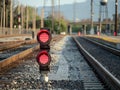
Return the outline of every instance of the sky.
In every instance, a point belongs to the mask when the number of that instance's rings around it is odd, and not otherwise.
[[[33,6],[36,7],[43,6],[44,0],[18,0],[20,4]],[[60,0],[60,2],[62,5],[65,4],[70,4],[74,2],[74,1],[79,2],[83,2],[87,0]],[[51,1],[53,0],[46,0],[46,6],[50,6],[51,5]],[[55,4],[56,5],[57,5],[59,0],[54,0]]]

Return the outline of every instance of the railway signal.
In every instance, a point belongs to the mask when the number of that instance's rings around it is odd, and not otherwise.
[[[40,51],[37,56],[37,61],[39,65],[40,72],[43,71],[49,71],[50,70],[49,66],[51,61],[51,57],[49,53],[50,48],[50,44],[49,46],[51,39],[51,34],[49,29],[43,28],[41,29],[40,30],[37,35],[37,40],[40,44]]]
[[[18,14],[18,28],[21,29],[21,14]]]

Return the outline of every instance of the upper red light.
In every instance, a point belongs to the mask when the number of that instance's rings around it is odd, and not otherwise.
[[[44,32],[40,34],[39,39],[40,40],[45,43],[46,42],[49,40],[49,35],[46,33]]]
[[[37,39],[39,43],[45,45],[45,44],[49,44],[51,39],[51,35],[49,31],[45,29],[41,29],[38,33],[37,35]]]

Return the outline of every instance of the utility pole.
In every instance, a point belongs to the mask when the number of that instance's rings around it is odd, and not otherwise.
[[[45,27],[44,26],[44,17],[45,7],[46,1],[44,0],[43,4],[43,8],[41,10],[41,28]]]
[[[60,14],[60,0],[59,1],[59,18],[58,16],[59,20],[58,19],[59,23],[58,30],[60,30],[60,19],[61,21]]]
[[[3,8],[1,6],[1,29],[3,25]]]
[[[3,27],[5,30],[5,15],[6,17],[5,9],[5,0],[3,0],[3,15],[4,13],[3,18]]]
[[[44,6],[43,7],[45,11],[46,0],[44,0],[44,5],[43,3]]]
[[[76,19],[76,0],[74,0],[73,12],[73,19],[75,25]]]
[[[101,33],[102,26],[101,19],[101,11],[102,13],[101,9],[101,5],[100,3],[99,14],[99,31],[97,32]]]
[[[29,15],[28,16],[29,13],[28,6],[26,6],[26,29],[28,32],[28,27]]]
[[[12,4],[12,0],[10,2],[10,34],[12,34],[13,24],[13,15]]]
[[[58,5],[59,3],[59,25],[60,23],[60,0],[59,0]]]
[[[8,27],[8,10],[6,8],[6,27]]]
[[[54,0],[52,0],[52,32],[54,32]]]
[[[23,10],[24,12],[23,8],[24,8],[22,4],[21,9],[21,27],[23,31],[24,25],[24,16],[23,13],[24,15]]]
[[[118,28],[118,0],[116,0],[115,3],[115,27],[114,36],[117,36]]]
[[[41,12],[41,28],[45,27],[44,26],[44,9],[42,7]]]
[[[36,8],[33,8],[33,26],[32,35],[33,40],[34,39],[36,28]]]
[[[36,29],[36,8],[33,8],[33,31],[37,30]]]
[[[93,21],[93,13],[94,15],[93,8],[93,0],[91,0],[91,29],[90,34],[94,34]]]

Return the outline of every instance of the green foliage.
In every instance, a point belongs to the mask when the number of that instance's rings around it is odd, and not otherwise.
[[[22,8],[23,14],[22,13],[23,17],[23,26],[24,24],[23,28],[26,28],[27,10],[28,8],[28,14],[29,22],[28,20],[29,26],[30,27],[32,27],[33,21],[33,17],[35,16],[33,16],[35,12],[34,11],[34,7],[28,6],[28,7],[21,5],[20,8]],[[67,28],[67,22],[63,19],[65,18],[61,18],[61,19],[59,22],[55,17],[54,19],[54,28],[53,32],[59,33],[62,32],[66,32]],[[19,8],[18,10],[19,7],[18,7],[18,3],[17,2],[13,1],[14,5],[13,3],[13,27],[15,24],[17,28],[18,26],[18,12]],[[44,24],[46,28],[47,27],[51,29],[52,31],[52,16],[50,15],[44,20]],[[6,0],[4,1],[6,1],[6,8],[8,11],[8,19],[10,22],[10,4],[10,0]],[[41,19],[39,15],[37,13],[36,18],[36,27],[39,28],[40,28]],[[3,0],[0,0],[0,14],[1,12],[2,14],[1,9],[3,9],[3,2],[4,0]],[[10,23],[9,21],[8,25],[10,25]],[[15,3],[16,3],[17,3],[16,5]],[[22,19],[22,16],[21,17]]]
[[[67,24],[65,20],[63,19],[60,20],[60,23],[58,20],[54,19],[54,28],[53,32],[59,33],[62,32],[66,32],[67,28]],[[46,19],[44,23],[45,27],[47,27],[51,29],[52,31],[52,20],[50,16],[48,19]],[[60,27],[59,28],[59,26],[60,26]]]
[[[40,20],[40,16],[38,14],[36,17],[36,21],[39,20]]]
[[[47,27],[51,29],[52,29],[52,21],[49,19],[45,20],[44,23],[45,27]]]
[[[77,33],[78,31],[82,32],[82,26],[80,25],[73,25],[72,28],[72,32],[73,32]]]
[[[66,32],[67,28],[67,22],[63,19],[61,19],[60,22],[60,32]]]

